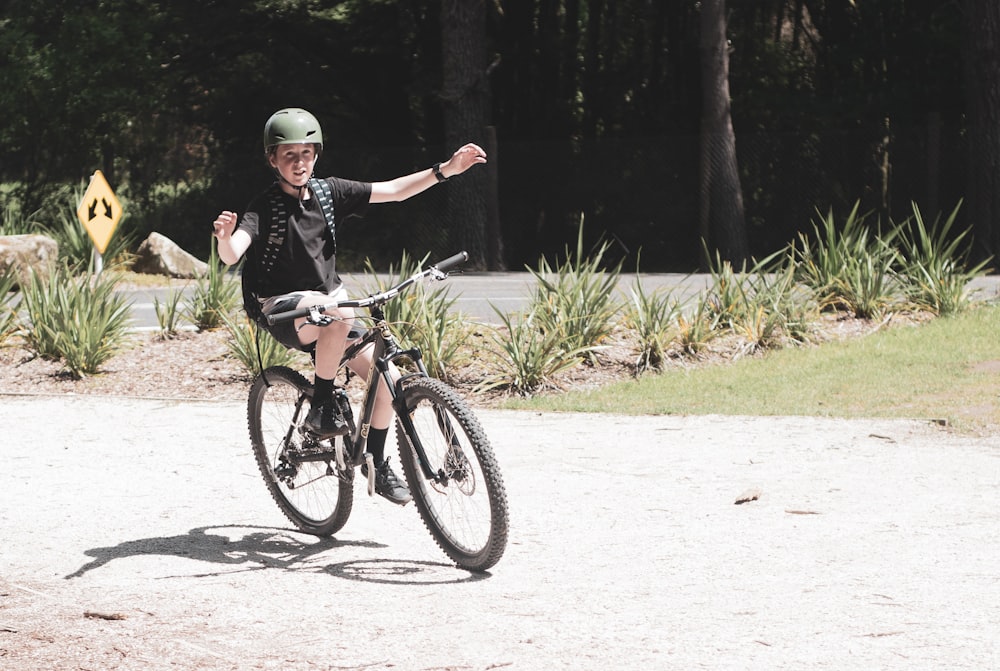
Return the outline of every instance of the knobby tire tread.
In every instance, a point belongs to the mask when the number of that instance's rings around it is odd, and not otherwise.
[[[406,435],[403,423],[397,420],[397,437],[402,465],[416,506],[424,524],[441,549],[461,568],[478,572],[486,571],[498,562],[506,549],[509,521],[506,495],[501,473],[491,446],[481,425],[472,410],[454,390],[442,381],[428,377],[414,377],[405,382],[402,393],[408,409],[413,409],[422,399],[441,405],[458,421],[481,468],[488,494],[490,513],[490,529],[487,540],[480,549],[471,553],[456,545],[448,529],[442,527],[431,510],[432,505],[425,499],[427,492],[420,486],[414,486],[423,475]]]
[[[326,476],[336,481],[339,492],[334,509],[324,519],[314,519],[303,514],[287,496],[275,478],[270,452],[275,446],[265,444],[262,432],[262,410],[268,395],[276,385],[286,385],[295,389],[301,394],[306,393],[310,395],[311,385],[302,374],[288,367],[276,366],[265,370],[267,383],[260,374],[254,381],[248,396],[247,420],[251,443],[256,462],[271,496],[284,515],[301,531],[318,536],[330,536],[343,528],[353,510],[353,482],[342,482],[334,476]],[[308,410],[308,401],[304,407]]]

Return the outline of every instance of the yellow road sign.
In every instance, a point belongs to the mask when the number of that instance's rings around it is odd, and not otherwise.
[[[122,207],[101,171],[97,170],[92,177],[90,184],[77,210],[78,218],[88,233],[98,252],[103,254],[114,232],[122,214]]]

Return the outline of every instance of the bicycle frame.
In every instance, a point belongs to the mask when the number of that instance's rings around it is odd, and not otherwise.
[[[405,425],[405,432],[417,456],[417,461],[426,478],[438,480],[442,477],[431,468],[422,445],[410,438],[414,433],[402,394],[402,386],[405,380],[414,376],[429,376],[418,348],[401,350],[386,318],[382,306],[415,283],[425,278],[445,279],[449,268],[467,260],[467,253],[461,252],[405,280],[396,286],[363,299],[342,301],[308,307],[267,316],[270,324],[305,316],[308,323],[318,326],[329,324],[331,318],[323,313],[337,308],[362,308],[368,310],[371,326],[362,337],[348,344],[341,361],[341,367],[353,360],[367,347],[373,346],[371,365],[365,378],[365,391],[359,416],[350,439],[351,452],[349,456],[352,464],[357,464],[364,451],[380,386],[379,380],[383,381],[391,396],[391,402],[397,418]],[[417,368],[416,372],[394,379],[392,363],[402,358],[409,358]],[[342,469],[345,463],[337,463]]]
[[[378,381],[383,381],[389,391],[397,417],[404,422],[408,419],[405,407],[402,407],[402,383],[411,376],[428,375],[418,348],[401,350],[379,304],[369,307],[372,326],[365,335],[347,347],[341,362],[342,366],[353,360],[367,347],[373,346],[371,365],[366,376],[364,396],[361,405],[361,411],[352,438],[353,452],[351,461],[356,461],[363,453],[375,405],[381,386]],[[394,378],[392,364],[402,358],[409,358],[417,368],[417,372]],[[427,464],[422,446],[414,446],[419,462],[429,478],[434,475]]]

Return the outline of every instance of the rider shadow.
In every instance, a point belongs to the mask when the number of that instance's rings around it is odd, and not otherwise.
[[[172,556],[228,566],[246,565],[246,572],[276,568],[292,571],[306,570],[326,573],[336,577],[362,582],[419,585],[473,582],[489,577],[488,573],[467,573],[463,571],[456,578],[456,566],[447,563],[405,560],[356,560],[327,565],[310,565],[305,563],[311,558],[331,549],[350,547],[378,549],[389,546],[369,541],[340,541],[336,539],[309,536],[309,541],[299,540],[290,530],[265,527],[251,527],[239,525],[225,525],[195,528],[183,535],[147,538],[123,542],[115,546],[89,549],[85,552],[92,560],[63,578],[67,580],[80,577],[117,559],[146,556]],[[256,530],[235,538],[221,533],[208,533],[212,530],[227,530]],[[216,572],[193,574],[186,577],[210,577],[222,574],[222,569]]]
[[[387,547],[376,542],[352,541],[340,541],[334,538],[310,537],[311,543],[296,539],[288,530],[263,527],[225,525],[196,528],[183,535],[147,538],[123,542],[115,546],[89,549],[84,553],[95,558],[64,578],[69,579],[80,577],[117,559],[152,555],[171,556],[230,566],[246,565],[248,570],[279,568],[293,570],[304,568],[298,566],[313,556],[334,548],[351,547],[380,548]],[[260,529],[233,539],[227,535],[208,532],[225,529],[249,530]],[[196,577],[205,577],[218,574],[206,573]]]

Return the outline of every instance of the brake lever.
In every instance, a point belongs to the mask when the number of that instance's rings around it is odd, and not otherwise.
[[[309,314],[306,320],[309,323],[318,326],[326,326],[332,323],[335,319],[334,317],[324,313],[321,309],[322,306],[309,306]]]

